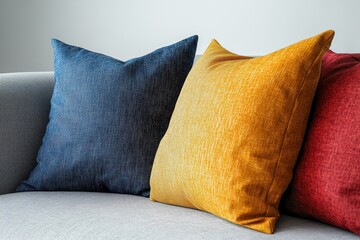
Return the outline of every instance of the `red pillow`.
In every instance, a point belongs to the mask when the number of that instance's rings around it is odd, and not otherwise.
[[[289,189],[289,195],[285,202],[285,209],[301,216],[313,218],[352,231],[360,236],[360,54],[337,54],[329,50],[323,57],[322,72],[317,92],[315,97],[306,135],[298,164],[295,170],[293,182]]]

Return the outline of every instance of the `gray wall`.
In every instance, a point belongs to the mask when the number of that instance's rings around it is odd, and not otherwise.
[[[71,44],[80,46],[124,60],[148,53],[156,48],[169,44],[191,35],[198,34],[200,38],[198,50],[198,55],[203,52],[212,38],[216,39],[229,50],[244,55],[262,55],[299,40],[330,28],[337,32],[331,49],[340,52],[360,52],[360,33],[359,29],[360,19],[360,0],[354,0],[211,0],[56,0],[0,0],[0,72],[52,70],[52,48],[50,44],[50,38],[57,38]]]

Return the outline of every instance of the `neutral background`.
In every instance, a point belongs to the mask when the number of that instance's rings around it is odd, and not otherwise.
[[[216,38],[225,48],[242,55],[262,55],[328,29],[334,29],[336,34],[332,47],[333,51],[344,52],[360,52],[360,0],[202,0],[55,0],[0,0],[0,72],[52,70],[53,60],[50,38],[57,38],[65,42],[109,55],[124,60],[142,55],[162,46],[171,44],[186,37],[196,34],[200,37],[199,41],[198,54],[203,52],[212,38]]]

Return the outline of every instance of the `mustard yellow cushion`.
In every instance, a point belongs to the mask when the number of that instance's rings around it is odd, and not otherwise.
[[[297,158],[302,142],[313,97],[318,83],[322,55],[328,50],[335,32],[330,30],[262,57],[252,58],[237,55],[226,50],[213,40],[208,48],[189,73],[178,100],[167,131],[158,148],[151,175],[151,200],[176,205],[203,210],[235,223],[266,233],[273,233],[279,214],[278,207],[280,199],[292,177],[292,170]]]

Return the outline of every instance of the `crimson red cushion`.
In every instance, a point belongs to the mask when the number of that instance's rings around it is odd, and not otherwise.
[[[339,54],[329,51],[323,56],[322,73],[315,98],[306,136],[297,167],[295,169],[293,182],[289,189],[290,194],[285,201],[285,208],[289,211],[299,215],[316,219],[352,231],[360,236],[360,54]]]

